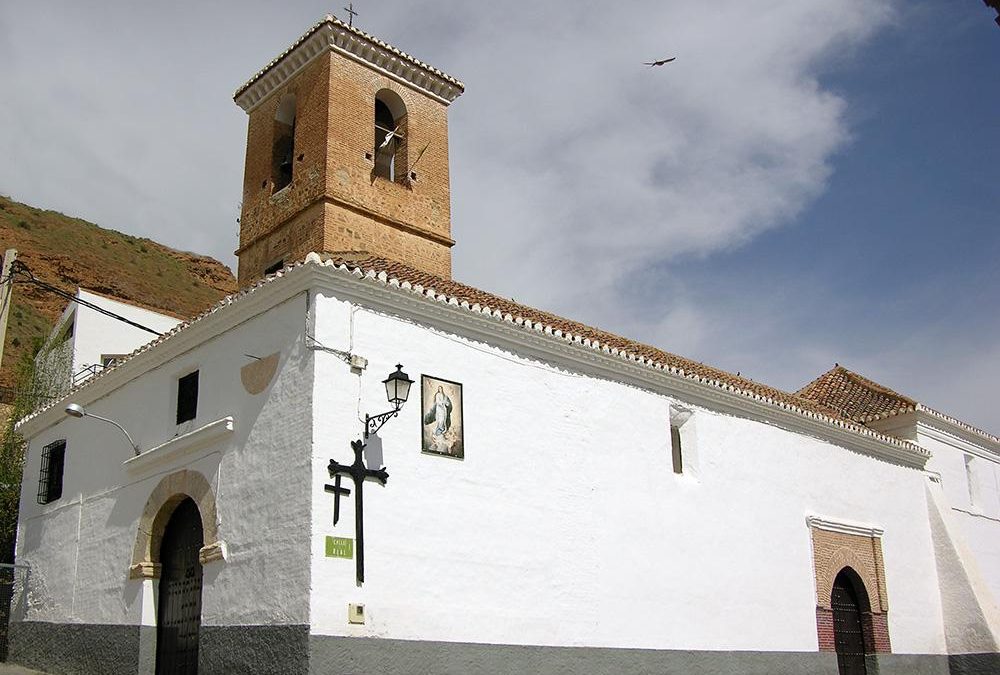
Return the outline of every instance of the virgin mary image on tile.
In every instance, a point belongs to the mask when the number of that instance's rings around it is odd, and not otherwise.
[[[464,435],[462,405],[462,384],[456,383],[422,374],[421,381],[422,413],[422,451],[464,459]]]

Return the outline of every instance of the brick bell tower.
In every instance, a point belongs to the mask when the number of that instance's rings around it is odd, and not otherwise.
[[[331,16],[325,17],[238,90],[233,99],[249,116],[248,133],[238,256],[238,282],[242,288],[280,267],[303,259],[311,251],[349,257],[382,256],[449,279],[451,274],[450,199],[448,154],[447,107],[465,90],[462,82]]]

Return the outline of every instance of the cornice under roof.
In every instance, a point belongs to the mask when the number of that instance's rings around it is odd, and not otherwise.
[[[313,26],[289,47],[251,78],[234,93],[234,101],[248,113],[291,77],[322,54],[334,51],[360,62],[447,105],[463,93],[465,88],[462,82],[386,43],[373,36],[342,22],[332,15],[328,15]]]
[[[324,268],[390,289],[419,297],[501,322],[518,334],[542,336],[546,342],[587,348],[634,366],[640,372],[665,374],[674,381],[683,381],[712,397],[746,401],[743,405],[769,408],[774,419],[799,420],[797,425],[819,434],[867,448],[866,452],[920,469],[931,454],[921,447],[844,419],[812,401],[648,346],[505,299],[466,285],[419,271],[397,262],[375,257],[359,260],[329,259],[324,262],[318,254],[310,253],[305,260],[267,277],[223,300],[191,321],[185,322],[139,349],[113,366],[72,389],[63,397],[20,421],[17,428],[28,437],[50,423],[39,419],[77,393],[92,388],[105,394],[141,373],[127,374],[134,360],[147,353],[158,352],[160,344],[178,339],[187,344],[185,332],[195,329],[195,335],[203,333],[202,324],[228,306],[257,306],[270,294],[260,297],[259,292],[282,287],[281,278],[300,278],[298,270]]]

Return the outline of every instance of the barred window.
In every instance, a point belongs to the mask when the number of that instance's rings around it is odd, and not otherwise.
[[[37,501],[40,504],[47,504],[60,498],[62,494],[66,441],[60,440],[45,446],[42,450]]]

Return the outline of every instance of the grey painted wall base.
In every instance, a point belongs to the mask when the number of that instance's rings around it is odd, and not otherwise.
[[[309,625],[273,626],[203,626],[200,634],[199,671],[214,674],[243,673],[376,675],[574,675],[581,673],[598,675],[838,675],[835,653],[807,652],[700,651],[526,646],[352,638],[309,635]],[[14,622],[10,626],[10,661],[57,675],[119,675],[152,672],[155,666],[155,628],[149,627],[28,622]],[[873,657],[869,675],[997,675],[1000,671],[1000,653],[953,655],[888,654]]]
[[[293,675],[306,675],[309,671],[309,625],[251,626],[228,626],[224,627],[202,626],[199,638],[199,673],[226,674],[269,673]]]
[[[952,675],[997,675],[1000,671],[1000,653],[982,653],[976,654],[952,655],[948,657],[951,668]]]
[[[838,675],[836,655],[816,652],[731,652],[525,646],[413,641],[310,636],[310,673],[318,675],[327,673],[397,675],[575,675],[582,673],[593,675]]]
[[[155,627],[79,624],[62,624],[43,622],[15,622],[10,625],[10,662],[58,675],[132,675],[155,672]],[[199,638],[199,671],[203,673],[271,673],[293,675],[306,675],[309,671],[309,627],[305,625],[279,626],[242,626],[222,627],[202,626]]]
[[[501,645],[314,636],[310,636],[310,673],[317,675],[325,673],[399,675],[573,675],[580,673],[603,675],[838,675],[836,655],[829,652],[778,652],[661,650]],[[872,657],[868,675],[949,675],[949,656],[943,655],[884,654]],[[975,675],[997,675],[1000,670],[975,671]]]
[[[10,644],[9,661],[57,675],[91,675],[98,673],[109,675],[133,675],[138,672],[139,644],[139,626],[68,624],[12,621],[9,628]]]

